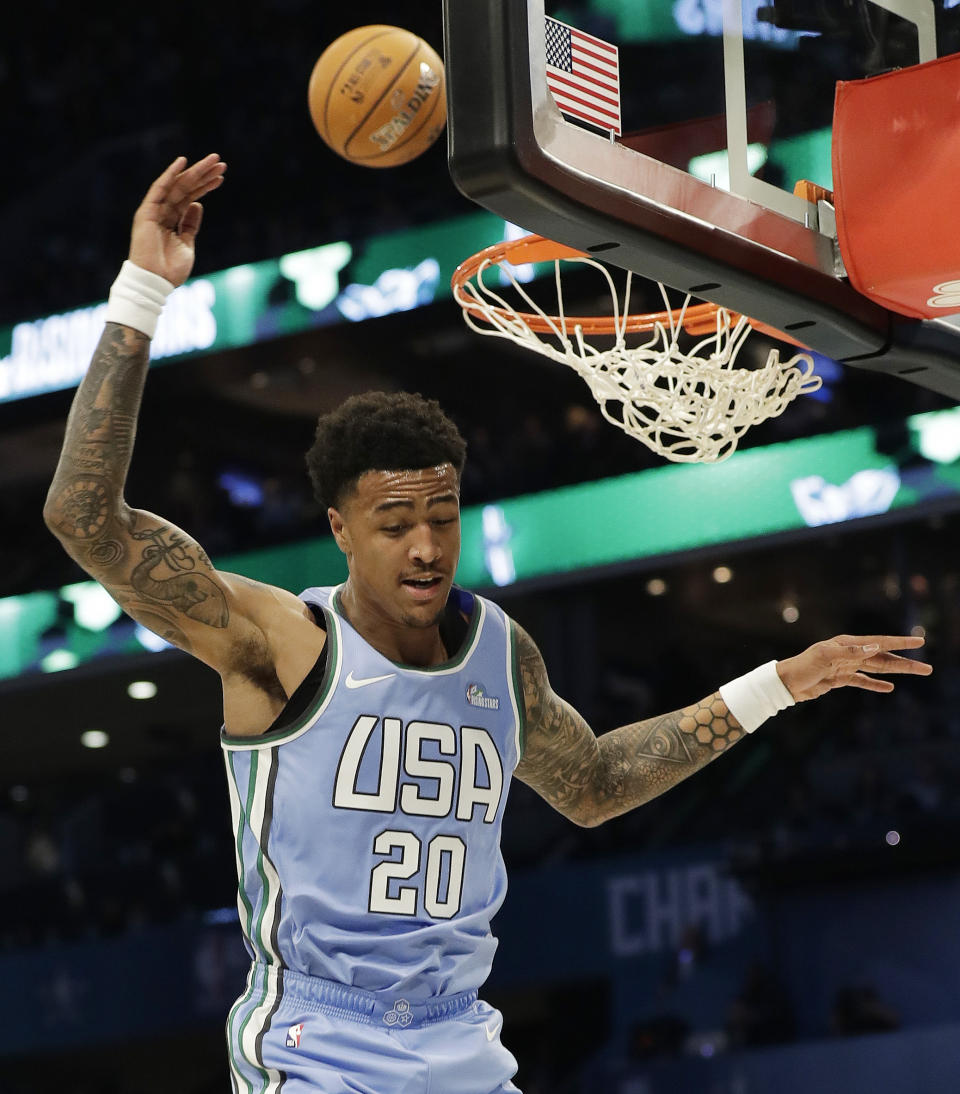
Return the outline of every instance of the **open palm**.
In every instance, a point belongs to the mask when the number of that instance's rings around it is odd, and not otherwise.
[[[154,181],[133,218],[129,260],[143,269],[157,274],[177,286],[186,281],[192,269],[195,255],[195,240],[201,224],[203,209],[198,200],[222,183],[226,165],[217,154],[210,154],[189,167],[185,157],[179,157]]]

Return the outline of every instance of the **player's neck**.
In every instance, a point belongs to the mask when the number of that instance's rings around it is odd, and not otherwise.
[[[449,660],[450,655],[446,649],[440,636],[439,623],[428,626],[417,626],[388,618],[374,606],[366,604],[362,597],[358,597],[349,580],[339,597],[343,612],[351,626],[375,649],[389,660],[419,667],[431,667]]]

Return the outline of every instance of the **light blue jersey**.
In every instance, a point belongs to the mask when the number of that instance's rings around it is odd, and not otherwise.
[[[508,617],[494,603],[453,590],[472,611],[468,634],[453,661],[428,669],[393,663],[368,644],[343,617],[337,588],[311,588],[301,598],[324,611],[327,630],[327,668],[315,696],[296,723],[253,740],[222,735],[235,835],[241,923],[252,958],[273,971],[271,979],[280,987],[285,970],[375,992],[390,992],[412,1003],[477,990],[488,975],[496,946],[489,924],[506,895],[506,873],[500,850],[500,832],[510,778],[521,754],[521,703],[513,638]]]

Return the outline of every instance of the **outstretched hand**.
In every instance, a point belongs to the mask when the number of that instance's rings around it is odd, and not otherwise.
[[[195,241],[204,211],[198,200],[222,183],[226,165],[217,154],[210,154],[188,168],[186,157],[178,157],[152,184],[134,217],[128,258],[139,267],[162,276],[176,287],[186,281],[193,267]]]
[[[924,638],[908,636],[856,636],[842,635],[815,644],[800,654],[777,663],[777,671],[782,681],[797,702],[816,698],[835,688],[850,686],[887,694],[895,689],[892,682],[874,677],[869,673],[927,675],[933,672],[931,665],[895,654],[890,651],[916,649],[924,644]]]

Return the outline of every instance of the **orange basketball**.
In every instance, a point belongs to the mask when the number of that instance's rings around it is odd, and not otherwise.
[[[369,25],[349,31],[330,44],[315,64],[309,83],[308,98],[311,116],[318,132],[329,147],[352,163],[373,167],[392,167],[409,162],[430,147],[442,132],[446,119],[444,66],[436,52],[416,34],[388,25]]]

